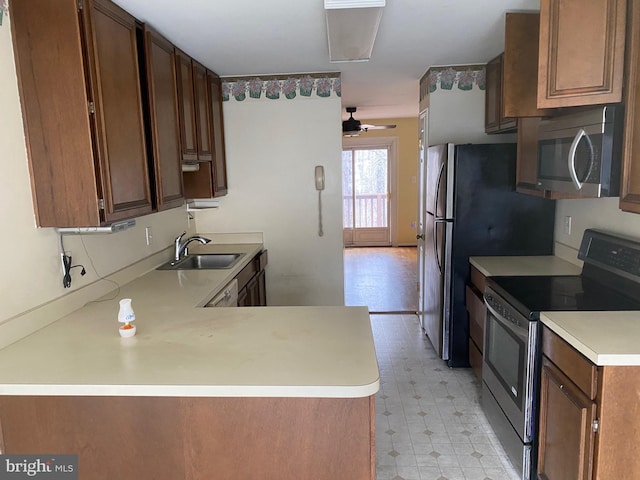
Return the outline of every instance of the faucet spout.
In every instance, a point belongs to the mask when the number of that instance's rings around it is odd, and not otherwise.
[[[182,242],[182,237],[187,233],[185,231],[175,239],[174,244],[174,259],[172,263],[173,265],[181,261],[188,254],[187,247],[191,242],[196,241],[200,242],[202,244],[207,244],[212,241],[208,238],[197,235],[192,236],[183,241]]]

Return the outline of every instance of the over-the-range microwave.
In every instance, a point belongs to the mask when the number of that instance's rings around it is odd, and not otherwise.
[[[619,195],[621,164],[622,138],[624,115],[622,103],[613,105],[603,105],[547,119],[540,122],[538,134],[538,163],[537,186],[543,189],[559,192],[575,194],[586,197],[610,197]]]

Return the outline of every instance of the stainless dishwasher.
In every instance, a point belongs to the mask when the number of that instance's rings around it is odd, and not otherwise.
[[[214,298],[205,305],[205,307],[237,307],[238,297],[238,284],[237,279],[233,279],[230,283],[225,286]]]

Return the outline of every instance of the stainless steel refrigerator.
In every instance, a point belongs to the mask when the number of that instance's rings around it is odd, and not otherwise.
[[[553,254],[555,201],[515,192],[516,144],[468,144],[464,145],[444,144],[429,147],[422,159],[424,172],[420,173],[424,185],[420,210],[425,214],[418,234],[421,265],[419,269],[421,294],[419,313],[421,326],[433,345],[438,355],[452,367],[469,367],[468,358],[469,319],[465,304],[465,287],[469,280],[469,256],[536,255]]]

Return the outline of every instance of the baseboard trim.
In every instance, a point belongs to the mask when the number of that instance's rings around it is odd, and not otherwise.
[[[370,311],[369,314],[372,315],[417,315],[417,311],[411,311],[401,310],[399,311]]]

